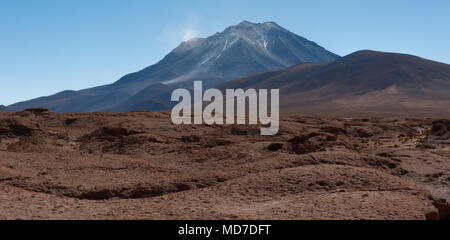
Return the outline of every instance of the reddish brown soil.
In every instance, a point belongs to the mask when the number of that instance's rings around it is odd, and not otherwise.
[[[450,125],[448,120],[384,118],[314,118],[291,115],[282,118],[280,132],[275,136],[260,136],[258,126],[236,126],[172,125],[168,113],[133,112],[126,114],[104,113],[82,113],[56,114],[39,109],[16,113],[0,112],[0,219],[446,219],[450,212],[447,202],[450,198]]]

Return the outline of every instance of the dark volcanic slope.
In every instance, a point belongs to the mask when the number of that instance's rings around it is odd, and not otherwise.
[[[166,85],[160,83],[156,83],[149,86],[145,88],[124,102],[112,108],[105,110],[112,112],[124,112],[132,110],[142,110],[151,109],[154,111],[160,111],[168,109],[170,106],[170,101],[172,89]]]
[[[432,113],[450,113],[449,107],[450,99],[450,65],[432,61],[409,55],[368,51],[359,51],[332,62],[326,63],[307,63],[276,71],[268,72],[228,82],[221,88],[280,88],[281,108],[290,111],[312,111],[319,112],[323,111],[346,112],[373,112]]]
[[[123,111],[136,110],[135,106],[149,110],[160,110],[162,99],[155,99],[153,95],[146,99],[142,99],[143,95],[149,91],[157,91],[145,89],[151,85],[157,83],[164,84],[170,87],[192,87],[192,80],[202,80],[204,87],[213,87],[233,79],[257,73],[286,67],[305,62],[324,62],[334,60],[340,57],[318,45],[287,30],[272,22],[267,22],[258,24],[245,21],[237,25],[228,28],[207,38],[196,38],[182,43],[157,64],[148,67],[140,71],[126,75],[113,84],[77,91],[66,91],[47,97],[39,98],[24,102],[14,104],[8,107],[13,111],[17,111],[33,107],[45,107],[57,112],[74,112],[119,110]],[[154,85],[160,89],[160,85]],[[170,98],[164,98],[167,102]],[[136,98],[139,102],[133,102]]]

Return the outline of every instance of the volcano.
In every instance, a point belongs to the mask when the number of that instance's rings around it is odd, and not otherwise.
[[[206,38],[194,38],[183,42],[159,62],[140,71],[126,75],[112,84],[76,91],[64,91],[51,96],[43,97],[7,106],[11,111],[19,111],[28,108],[47,108],[56,112],[126,111],[137,110],[160,110],[167,106],[170,98],[163,99],[151,94],[143,99],[145,93],[157,91],[166,88],[160,85],[165,85],[168,89],[192,86],[193,80],[202,80],[205,88],[214,87],[234,79],[258,73],[287,67],[304,62],[328,62],[339,58],[339,56],[328,51],[315,43],[297,35],[285,29],[273,22],[255,23],[244,21],[237,25],[229,27],[223,31]],[[161,95],[166,96],[166,91]]]

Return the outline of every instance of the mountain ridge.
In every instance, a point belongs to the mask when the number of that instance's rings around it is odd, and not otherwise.
[[[83,112],[106,111],[119,108],[141,91],[156,83],[164,84],[171,88],[176,88],[180,87],[191,88],[193,80],[202,80],[205,88],[215,87],[227,81],[257,73],[291,66],[303,62],[312,61],[321,62],[334,60],[340,57],[330,52],[315,43],[288,31],[273,22],[255,23],[244,21],[237,25],[229,27],[224,30],[206,38],[194,38],[182,43],[157,63],[136,72],[128,74],[111,84],[75,91],[64,91],[53,95],[16,103],[7,107],[13,111],[18,111],[28,108],[38,107],[47,108],[56,112]],[[125,112],[137,109],[124,109]],[[144,110],[152,110],[151,106]],[[135,105],[127,102],[130,106]]]
[[[315,43],[292,33],[273,22],[253,23],[247,21],[243,21],[237,25],[229,27],[222,31],[214,34],[206,38],[196,38],[185,41],[179,45],[159,62],[137,72],[126,75],[114,83],[119,84],[131,81],[139,81],[152,78],[161,71],[165,71],[165,66],[176,67],[176,71],[173,71],[164,77],[162,83],[169,85],[180,82],[192,80],[196,78],[207,82],[210,77],[206,73],[211,70],[207,67],[212,67],[213,75],[223,79],[234,79],[238,76],[244,76],[263,71],[266,69],[276,69],[303,62],[316,61],[320,62],[333,60],[339,58],[339,56],[329,52]],[[301,42],[306,45],[301,49],[304,53],[294,49],[289,41],[294,41],[296,40]],[[257,60],[248,62],[246,58],[242,61],[242,56],[235,57],[239,53],[245,55],[259,55],[252,58]],[[249,64],[254,64],[255,71],[242,70]],[[317,52],[318,56],[311,56],[310,49],[318,48]],[[283,55],[287,59],[280,59],[279,55],[281,50]],[[268,57],[261,61],[261,55],[268,54]],[[190,82],[186,84],[190,86]]]
[[[417,113],[421,112],[450,114],[447,104],[450,104],[450,65],[410,55],[366,50],[361,50],[343,57],[335,61],[326,63],[304,63],[283,69],[257,74],[228,82],[220,86],[221,89],[228,88],[280,88],[280,108],[286,111],[299,111],[311,113],[330,112],[342,113],[361,112]]]

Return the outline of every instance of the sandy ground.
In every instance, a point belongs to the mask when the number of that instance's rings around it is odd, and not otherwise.
[[[229,125],[221,126],[190,125],[174,126],[168,113],[134,112],[125,114],[107,113],[79,113],[57,114],[43,110],[36,109],[17,113],[0,112],[0,219],[447,219],[450,213],[450,136],[450,122],[445,120],[388,118],[319,118],[291,115],[282,117],[279,134],[273,136],[261,136],[258,126]]]

